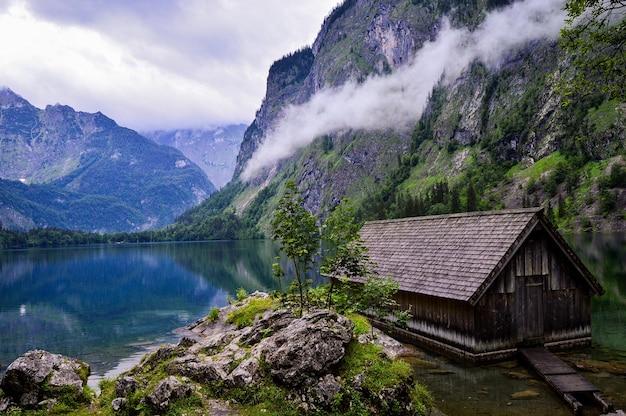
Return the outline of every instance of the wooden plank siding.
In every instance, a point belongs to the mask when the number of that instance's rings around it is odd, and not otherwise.
[[[590,342],[591,330],[591,296],[604,293],[601,287],[539,210],[511,210],[486,213],[458,214],[366,223],[362,230],[362,236],[381,277],[393,277],[401,287],[395,298],[402,310],[410,309],[412,314],[407,331],[398,331],[403,337],[475,362],[514,354],[519,346],[539,345],[582,344]]]

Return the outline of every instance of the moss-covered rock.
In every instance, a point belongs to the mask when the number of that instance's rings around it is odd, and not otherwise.
[[[176,345],[163,346],[114,383],[104,382],[100,401],[104,410],[124,414],[146,415],[158,410],[161,414],[177,414],[201,409],[205,411],[218,403],[221,411],[233,414],[356,414],[388,414],[405,415],[424,414],[430,407],[430,396],[424,388],[414,382],[410,366],[402,361],[390,359],[381,346],[364,340],[360,342],[353,333],[355,325],[351,320],[330,310],[311,311],[299,318],[290,312],[279,308],[278,302],[261,293],[256,293],[245,299],[221,309],[219,313],[198,321],[188,328],[198,335],[197,339],[184,338]],[[252,310],[249,325],[239,328],[232,317],[245,315]],[[387,340],[381,343],[397,349],[395,342]],[[259,312],[257,306],[263,302],[265,311]],[[376,332],[377,341],[386,335]],[[131,385],[132,389],[121,388],[122,384]]]

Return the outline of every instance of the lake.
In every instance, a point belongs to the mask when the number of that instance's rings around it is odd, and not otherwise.
[[[271,277],[271,266],[279,249],[270,241],[234,241],[230,242],[171,243],[137,245],[127,244],[56,249],[43,249],[0,252],[0,362],[4,370],[15,359],[30,349],[43,349],[81,359],[91,365],[94,381],[111,372],[116,373],[133,364],[150,346],[177,341],[178,337],[172,330],[189,324],[206,315],[213,306],[226,306],[228,296],[234,296],[237,289],[242,287],[249,291],[275,289],[278,283]]]
[[[279,248],[270,241],[235,241],[227,242],[169,243],[137,245],[126,244],[59,249],[0,252],[0,361],[5,369],[16,358],[30,349],[38,348],[82,359],[91,365],[93,376],[89,379],[92,387],[104,376],[111,377],[135,364],[150,347],[177,340],[181,336],[173,331],[205,316],[213,306],[223,306],[240,286],[248,291],[276,289],[278,284],[271,276],[271,267]],[[523,366],[515,361],[480,367],[466,367],[423,351],[414,366],[416,378],[426,384],[437,399],[437,406],[449,415],[570,415],[571,411],[560,398]],[[581,373],[599,387],[619,408],[626,409],[626,235],[613,233],[566,236],[584,262],[599,279],[607,293],[601,298],[593,300],[592,328],[594,344],[592,348],[561,355],[567,361],[585,366],[594,371]],[[533,390],[535,397],[524,400],[512,400],[512,393]]]

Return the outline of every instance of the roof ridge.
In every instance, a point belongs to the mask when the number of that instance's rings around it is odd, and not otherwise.
[[[500,210],[482,211],[476,211],[459,213],[436,215],[431,215],[411,217],[399,218],[395,219],[379,220],[366,221],[367,224],[380,223],[400,222],[417,221],[423,221],[436,219],[451,218],[476,217],[485,216],[501,215],[520,214],[535,214],[544,210],[540,207],[532,207],[530,208],[516,208]]]

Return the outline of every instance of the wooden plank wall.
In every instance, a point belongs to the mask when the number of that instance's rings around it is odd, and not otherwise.
[[[543,282],[543,321],[545,343],[590,336],[590,294],[583,279],[566,259],[561,257],[558,247],[541,232],[537,231],[531,235],[496,279],[490,288],[474,308],[468,303],[405,292],[400,292],[395,296],[402,309],[411,308],[413,317],[409,323],[409,328],[418,333],[463,349],[470,352],[477,353],[515,347],[518,341],[518,329],[521,324],[516,317],[518,311],[516,302],[521,295],[516,294],[516,280],[532,276],[532,282]]]
[[[400,305],[401,310],[410,309],[413,316],[408,325],[410,329],[418,333],[466,350],[472,350],[475,342],[474,333],[474,319],[473,308],[468,303],[405,292],[399,292],[395,298]]]

